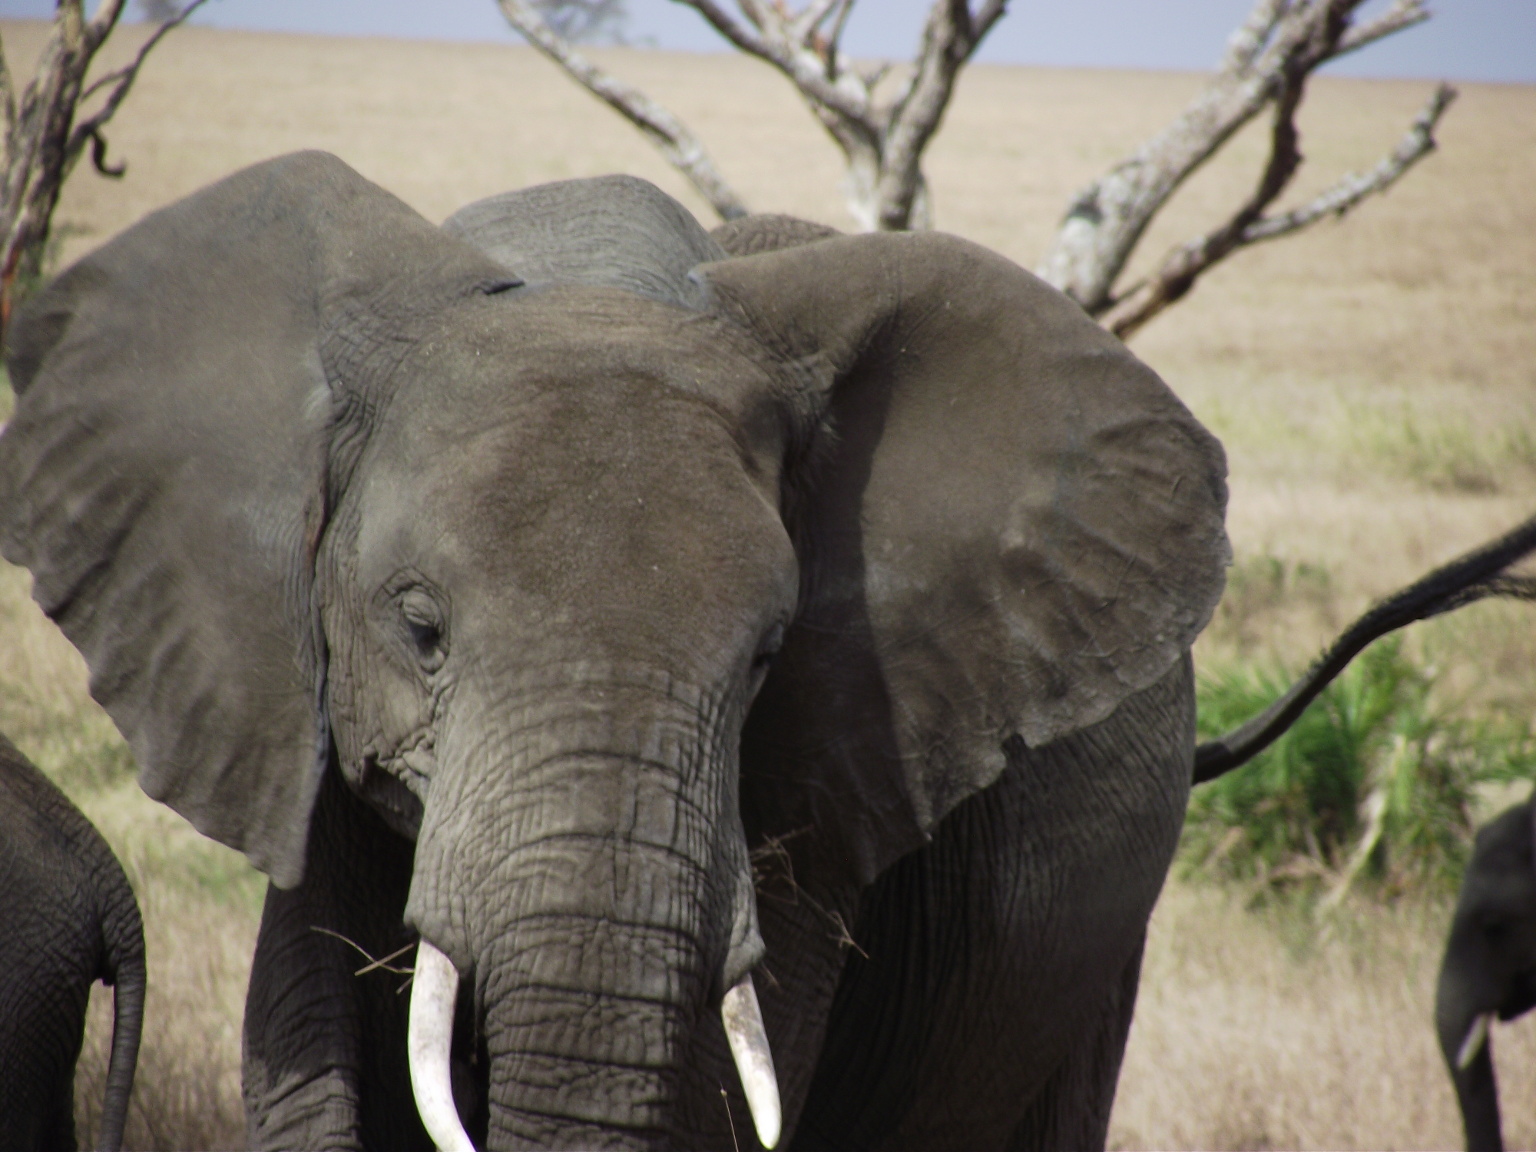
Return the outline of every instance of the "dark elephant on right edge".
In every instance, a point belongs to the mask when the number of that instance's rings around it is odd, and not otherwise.
[[[1511,1021],[1536,1005],[1536,800],[1536,794],[1506,811],[1481,828],[1460,892],[1438,982],[1435,1018],[1440,1045],[1454,1082],[1469,1152],[1486,1152],[1503,1149],[1499,1104],[1489,1032],[1493,1020]]]

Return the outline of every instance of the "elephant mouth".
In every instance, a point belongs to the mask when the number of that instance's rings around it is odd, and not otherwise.
[[[424,937],[419,943],[408,1016],[408,1050],[410,1078],[420,1118],[427,1132],[440,1152],[476,1152],[464,1128],[455,1104],[451,1085],[450,1056],[459,974],[451,960]],[[762,1015],[750,973],[745,973],[724,995],[721,1006],[722,1022],[761,1146],[772,1150],[778,1142],[783,1122],[777,1081]]]

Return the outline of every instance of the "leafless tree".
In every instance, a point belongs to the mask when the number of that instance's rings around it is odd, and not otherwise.
[[[1267,214],[1303,162],[1295,119],[1309,77],[1321,65],[1430,17],[1423,0],[1396,0],[1388,10],[1364,24],[1353,19],[1363,0],[1257,0],[1245,22],[1232,34],[1219,72],[1175,121],[1076,196],[1037,271],[1123,338],[1186,294],[1200,275],[1241,247],[1293,233],[1328,216],[1341,216],[1369,195],[1385,190],[1435,147],[1434,128],[1456,94],[1448,85],[1440,84],[1392,153],[1368,173],[1348,176],[1305,205],[1283,213]],[[1114,287],[1148,225],[1184,180],[1266,108],[1272,113],[1269,155],[1253,191],[1215,228],[1173,249],[1152,274],[1117,293]]]
[[[93,165],[105,176],[122,176],[124,166],[109,167],[103,128],[121,105],[146,57],[163,36],[205,0],[193,0],[158,25],[129,63],[85,85],[85,77],[93,58],[115,27],[124,7],[124,0],[101,0],[94,15],[86,19],[83,0],[59,0],[53,26],[32,79],[18,101],[0,44],[0,100],[4,116],[4,161],[0,176],[0,340],[4,332],[20,288],[39,277],[52,216],[63,183],[89,143]],[[82,104],[93,102],[92,110],[82,115]]]
[[[840,39],[856,0],[808,0],[801,9],[766,0],[735,0],[731,6],[712,0],[679,0],[696,9],[734,46],[770,64],[791,81],[843,154],[847,167],[846,197],[849,210],[862,229],[928,228],[931,218],[927,183],[921,168],[922,153],[939,127],[960,70],[1005,10],[1007,0],[984,0],[974,13],[968,0],[937,0],[927,20],[917,60],[887,99],[876,92],[891,70],[885,65],[860,69],[841,51]],[[697,139],[671,114],[575,54],[528,0],[497,0],[507,20],[533,44],[652,137],[726,219],[742,213],[741,200],[725,182]]]
[[[1370,171],[1345,177],[1312,201],[1286,212],[1270,212],[1302,164],[1296,118],[1309,79],[1317,67],[1429,18],[1425,0],[1398,0],[1371,20],[1356,19],[1364,0],[1256,0],[1247,18],[1232,35],[1218,73],[1180,117],[1075,197],[1037,271],[1124,338],[1187,293],[1201,274],[1242,247],[1297,232],[1326,217],[1342,215],[1364,199],[1389,187],[1435,147],[1434,130],[1456,92],[1441,84],[1392,152]],[[676,0],[695,9],[735,47],[770,64],[791,81],[846,157],[848,208],[860,227],[871,230],[928,227],[932,213],[921,157],[938,129],[960,71],[1007,8],[1008,0],[934,0],[916,57],[901,69],[856,67],[838,46],[855,0],[715,0]],[[1149,224],[1183,182],[1247,124],[1268,109],[1273,118],[1268,159],[1252,192],[1215,228],[1173,249],[1152,274],[1117,292],[1116,285]],[[528,0],[497,0],[508,21],[548,56],[644,131],[726,219],[744,213],[744,204],[685,125],[653,101],[578,55]]]
[[[723,219],[732,219],[747,214],[746,206],[723,177],[697,137],[676,116],[632,86],[607,73],[580,52],[548,22],[531,0],[497,0],[498,6],[510,24],[525,36],[529,43],[565,69],[576,80],[635,125],[656,145],[668,161],[688,178]]]
[[[781,1],[736,0],[732,6],[712,0],[682,0],[700,12],[718,32],[739,49],[772,65],[791,81],[843,154],[847,168],[846,200],[851,214],[864,230],[899,230],[932,225],[927,183],[921,168],[921,155],[939,127],[960,71],[1006,9],[1007,0],[983,0],[973,13],[970,0],[935,0],[925,24],[917,57],[889,99],[877,99],[876,89],[890,70],[883,65],[861,71],[840,49],[840,39],[856,0],[811,0],[798,10]]]

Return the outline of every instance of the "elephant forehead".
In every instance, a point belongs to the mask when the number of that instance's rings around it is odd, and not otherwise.
[[[677,382],[698,366],[646,345],[626,344],[612,328],[613,341],[573,340],[556,357],[550,341],[518,341],[503,332],[434,352],[373,442],[356,486],[361,516],[360,551],[380,579],[398,566],[415,565],[448,585],[473,583],[479,594],[533,617],[582,618],[611,625],[614,613],[666,626],[735,627],[792,599],[796,580],[793,553],[776,511],[777,461],[727,406]]]
[[[514,496],[528,519],[549,508],[621,494],[627,486],[641,486],[657,496],[699,494],[701,484],[727,501],[744,476],[766,494],[775,492],[783,446],[777,378],[747,355],[729,331],[677,309],[612,289],[561,288],[502,303],[499,298],[459,310],[404,360],[399,371],[400,386],[375,437],[410,476],[436,475],[461,505],[466,479],[484,499],[503,502]],[[715,502],[705,502],[696,512],[707,517]]]
[[[548,391],[588,390],[582,401],[593,415],[599,414],[609,382],[645,378],[702,399],[732,425],[750,424],[758,416],[784,404],[784,389],[778,367],[768,362],[764,348],[733,324],[613,288],[566,285],[481,298],[445,313],[432,337],[419,342],[404,359],[399,374],[400,395],[392,403],[429,411],[444,420],[478,421],[488,410],[515,406]]]

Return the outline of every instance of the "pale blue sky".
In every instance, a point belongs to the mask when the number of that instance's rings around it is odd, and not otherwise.
[[[982,49],[980,59],[1005,63],[1124,68],[1207,70],[1218,60],[1226,36],[1250,7],[1253,0],[1016,0]],[[1332,72],[1349,75],[1536,83],[1536,0],[1439,0],[1434,19],[1329,67]],[[211,0],[194,19],[204,25],[330,34],[473,40],[514,40],[492,0]],[[857,56],[909,58],[931,0],[862,0],[851,20],[845,43]],[[723,43],[695,12],[669,0],[629,0],[630,36],[662,47],[700,51],[723,50]],[[48,16],[53,0],[0,0],[0,16]],[[1371,0],[1366,12],[1380,10],[1388,0]]]

